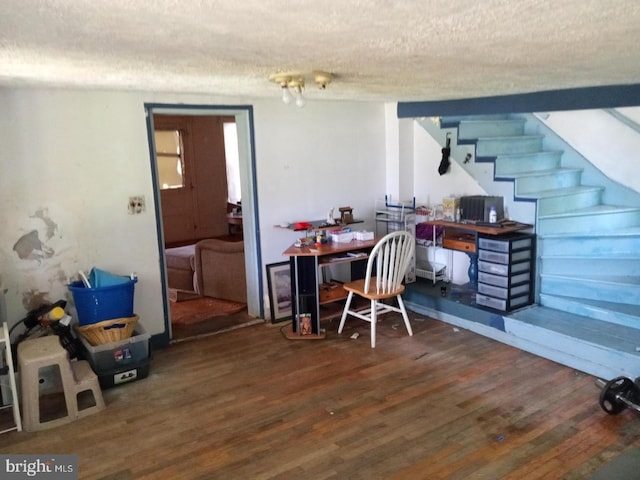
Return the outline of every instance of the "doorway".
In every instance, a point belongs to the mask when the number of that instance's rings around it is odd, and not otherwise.
[[[177,332],[171,324],[171,305],[175,298],[170,298],[175,289],[170,289],[166,248],[187,246],[206,238],[227,236],[231,240],[239,234],[236,221],[232,231],[227,214],[237,214],[241,208],[242,222],[241,238],[244,245],[244,265],[246,273],[246,319],[261,322],[264,317],[261,299],[263,294],[259,241],[254,148],[252,107],[218,107],[146,104],[146,108],[149,146],[150,146],[157,223],[158,245],[163,275],[163,296],[165,316],[165,327],[170,340],[175,341]],[[215,173],[197,168],[184,161],[191,161],[195,154],[207,159],[216,155],[202,151],[219,149],[224,160],[224,124],[234,123],[237,134],[237,164],[240,193],[235,192],[236,202],[229,201],[225,165]],[[163,130],[171,141],[160,146],[155,135],[157,130]],[[192,329],[194,336],[208,333],[204,324]],[[230,320],[219,318],[218,327]],[[178,201],[166,203],[166,196]],[[174,171],[175,175],[167,177],[166,171]],[[208,162],[202,161],[201,167]]]

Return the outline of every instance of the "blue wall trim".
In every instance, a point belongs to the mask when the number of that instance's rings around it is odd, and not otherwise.
[[[610,108],[636,106],[640,105],[640,83],[630,85],[600,86],[537,92],[509,95],[439,101],[409,102],[399,102],[397,108],[398,118],[409,118],[435,116],[487,114],[521,113]]]

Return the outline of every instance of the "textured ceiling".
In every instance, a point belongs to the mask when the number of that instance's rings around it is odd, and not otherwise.
[[[323,92],[307,84],[306,98],[346,99],[376,101],[442,100],[530,92],[562,88],[639,83],[640,79],[640,4],[637,0],[451,0],[446,2],[433,0],[300,0],[287,2],[274,0],[126,0],[2,0],[0,23],[0,85],[58,86],[198,93],[247,97],[278,96],[278,89],[267,77],[278,71],[326,70],[335,74],[335,81]]]

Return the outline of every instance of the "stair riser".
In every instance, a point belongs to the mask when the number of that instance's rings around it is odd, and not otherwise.
[[[555,197],[543,198],[538,201],[538,214],[542,216],[569,212],[575,210],[594,206],[601,203],[602,190],[594,190],[587,191]]]
[[[617,345],[612,348],[558,333],[548,329],[536,327],[523,322],[511,321],[505,321],[505,327],[510,336],[517,339],[521,339],[525,346],[519,347],[538,355],[600,378],[610,378],[621,376],[636,378],[640,368],[640,358],[637,353],[624,351]],[[593,401],[597,403],[597,398]]]
[[[488,137],[515,136],[524,134],[524,121],[518,120],[505,120],[501,121],[464,121],[460,123],[458,130],[458,139],[474,139],[482,137]]]
[[[615,272],[616,275],[633,275],[640,276],[640,257],[635,258],[595,257],[584,258],[558,257],[545,257],[541,257],[540,268],[540,272],[545,274],[568,275],[578,276],[583,275],[590,275],[601,272]]]
[[[570,236],[557,238],[550,238],[538,237],[538,251],[540,255],[550,256],[575,255],[578,251],[581,255],[592,256],[634,256],[639,254],[638,249],[638,245],[640,245],[640,235],[634,236],[623,236],[591,237]]]
[[[599,282],[591,280],[572,279],[568,279],[564,277],[550,277],[542,275],[540,285],[540,293],[545,294],[581,298],[633,305],[640,305],[640,285]]]
[[[630,228],[640,224],[640,214],[636,211],[623,211],[625,212],[591,215],[578,215],[567,217],[566,216],[555,218],[542,218],[538,220],[537,232],[541,234],[566,233],[595,232],[599,231],[608,232],[618,229]]]
[[[449,126],[456,127],[463,121],[483,121],[504,120],[508,120],[508,115],[504,114],[499,115],[489,114],[484,115],[478,114],[480,115],[476,115],[462,116],[458,115],[446,116],[440,117],[440,124],[442,129]]]
[[[532,153],[542,150],[542,137],[513,137],[515,138],[478,139],[476,146],[476,156],[479,157],[485,156],[489,157],[504,154],[509,154]]]
[[[499,177],[513,174],[543,170],[548,170],[559,167],[561,158],[559,152],[540,152],[524,156],[499,156],[495,161],[495,176]]]
[[[546,175],[540,175],[520,177],[515,179],[515,190],[517,195],[524,195],[528,193],[565,188],[574,187],[580,185],[581,171],[559,171],[551,172]]]
[[[541,294],[539,304],[543,306],[598,320],[607,322],[632,328],[640,328],[640,316],[636,316],[612,311],[605,308],[599,308],[568,298],[545,294]]]

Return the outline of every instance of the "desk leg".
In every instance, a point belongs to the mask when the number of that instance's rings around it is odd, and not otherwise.
[[[467,253],[470,261],[469,267],[468,269],[469,283],[471,287],[476,288],[478,281],[478,258],[477,254],[473,253]]]
[[[288,339],[318,339],[326,337],[320,331],[318,296],[318,268],[317,257],[313,256],[297,256],[291,258],[291,276],[292,308],[292,326],[290,334],[286,334]],[[299,314],[310,314],[312,322],[312,330],[311,334],[302,335],[298,333],[296,320]]]

